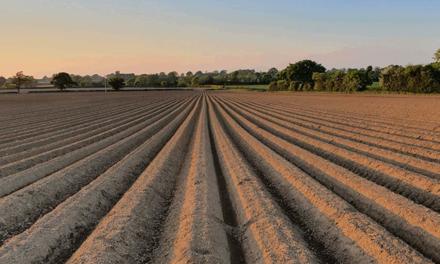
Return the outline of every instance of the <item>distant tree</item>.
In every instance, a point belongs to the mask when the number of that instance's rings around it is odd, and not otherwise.
[[[200,83],[199,77],[195,76],[193,76],[191,80],[191,86],[193,87],[197,87],[201,84]]]
[[[278,80],[285,80],[289,79],[287,77],[287,68],[283,70],[282,70],[277,73],[276,78]]]
[[[203,75],[203,72],[199,70],[200,71],[198,71],[194,74],[192,75],[195,76],[199,76]]]
[[[3,87],[7,80],[5,80],[7,79],[1,76],[0,77],[0,88]]]
[[[78,85],[76,82],[74,82],[69,74],[65,72],[60,72],[60,73],[53,75],[53,77],[51,83],[52,84],[56,87],[62,91],[66,88]]]
[[[431,65],[410,65],[405,68],[405,75],[407,82],[407,91],[415,93],[427,93],[436,92],[440,91],[440,71]]]
[[[90,75],[92,83],[91,84],[92,87],[103,87],[105,86],[106,78],[97,74],[95,74],[91,76]]]
[[[289,89],[290,88],[289,85],[290,85],[288,81],[284,80],[277,80],[279,81],[274,81],[269,84],[269,91],[285,91]]]
[[[362,71],[355,69],[351,69],[349,70],[348,70],[344,77],[343,83],[344,91],[347,92],[351,92],[364,90],[366,87],[366,85],[362,77],[366,75],[362,73]]]
[[[213,79],[213,83],[217,85],[225,85],[227,81],[227,72],[223,70],[217,74],[212,76]]]
[[[85,76],[80,79],[79,85],[82,87],[92,87],[93,85],[93,81],[91,77],[92,76],[87,75]]]
[[[323,91],[327,89],[326,85],[327,75],[329,74],[325,73],[321,73],[315,72],[314,74],[313,72],[312,78],[314,82],[314,90],[321,91]]]
[[[268,84],[276,79],[277,78],[272,76],[268,73],[263,73],[260,77],[260,83],[263,84]]]
[[[289,88],[287,88],[291,91],[297,91],[306,90],[310,90],[314,87],[312,87],[308,85],[307,84],[307,88],[302,82],[296,81],[291,81],[289,85]]]
[[[17,92],[20,93],[20,88],[26,85],[30,85],[34,82],[34,78],[32,76],[28,76],[23,73],[23,71],[19,71],[21,72],[17,72],[16,75],[11,78],[11,83],[14,84],[17,89]]]
[[[178,80],[177,87],[187,87],[188,85],[187,81],[183,78],[181,78]]]
[[[382,87],[386,90],[400,92],[423,93],[440,92],[440,69],[435,63],[427,65],[410,65],[405,67],[393,65],[385,68],[382,72],[380,82]]]
[[[76,75],[72,74],[70,75],[72,80],[73,81],[78,85],[76,86],[83,87],[81,83],[82,81],[82,77],[80,75]],[[50,79],[49,82],[50,84]]]
[[[434,55],[434,58],[435,62],[440,63],[440,49],[438,49]]]
[[[313,73],[317,72],[318,73],[322,73],[326,71],[325,67],[322,66],[322,65],[310,60],[304,60],[298,62],[294,64],[290,64],[285,70],[285,77],[286,77],[288,81],[298,81],[304,83],[313,83],[313,78],[312,80]]]
[[[177,86],[178,80],[178,73],[174,71],[167,74],[167,81],[166,81],[168,86],[170,87],[174,87]]]
[[[147,74],[144,74],[137,76],[135,80],[134,85],[136,87],[147,87],[148,85],[148,80],[149,78]]]
[[[114,76],[115,77],[111,77],[108,81],[108,84],[115,90],[119,90],[125,86],[125,81],[122,77]]]
[[[203,74],[203,75],[199,77],[199,84],[202,85],[209,85],[213,84],[214,80],[211,74]]]
[[[362,78],[366,85],[370,85],[374,83],[373,76],[374,70],[372,66],[368,66],[366,70],[362,72],[363,74]]]
[[[230,84],[239,84],[239,71],[235,71],[231,73],[230,76],[229,80]]]
[[[368,66],[366,70],[367,85],[370,85],[374,83],[375,82],[379,82],[380,75],[381,71],[382,70],[378,67],[373,68],[372,66]]]
[[[266,73],[269,74],[272,78],[276,78],[277,74],[278,74],[278,70],[276,68],[272,68]]]
[[[135,85],[136,77],[132,77],[128,79],[126,83],[127,86],[130,87],[134,87]]]
[[[270,91],[275,91],[279,90],[277,88],[277,82],[275,81],[273,81],[269,84],[268,89]]]

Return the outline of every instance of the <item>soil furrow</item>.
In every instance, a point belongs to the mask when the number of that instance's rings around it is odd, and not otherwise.
[[[316,128],[313,125],[309,126],[303,123],[294,121],[289,118],[285,118],[282,114],[275,114],[266,110],[262,107],[258,108],[250,107],[245,108],[264,114],[267,118],[272,117],[276,120],[278,124],[286,128],[294,130],[314,137],[320,140],[348,150],[392,164],[433,178],[440,179],[440,167],[439,163],[418,159],[414,157],[400,154],[389,150],[385,150],[380,147],[376,147],[371,144],[358,143],[354,138],[348,137],[348,138],[324,129],[322,127]],[[234,103],[237,107],[241,107],[241,104]]]
[[[236,234],[241,242],[247,263],[318,263],[317,257],[308,247],[299,228],[293,225],[272,198],[250,167],[222,129],[215,113],[210,105],[210,117],[213,134],[220,165],[231,197],[232,203],[237,215],[239,225],[236,228]]]
[[[0,248],[0,263],[60,263],[68,258],[76,249],[98,223],[126,191],[175,132],[189,112],[188,108],[183,114],[179,116],[160,131],[97,178],[88,185],[62,203],[49,213],[42,217],[26,231],[12,238]],[[59,219],[66,219],[60,223]]]
[[[20,125],[16,130],[5,133],[1,136],[0,141],[2,145],[10,145],[14,142],[28,138],[43,136],[48,133],[52,132],[56,133],[62,129],[66,128],[68,129],[75,125],[82,125],[84,121],[90,120],[94,120],[102,116],[108,115],[106,109],[92,109],[95,110],[89,113],[84,109],[76,115],[72,117],[68,116],[63,118],[58,122],[56,124],[44,123],[38,126],[29,126],[29,124]],[[117,106],[115,110],[114,108],[109,109],[110,114],[120,111]],[[123,105],[123,109],[133,109],[133,106],[127,106]],[[23,128],[27,128],[24,131]]]
[[[31,116],[21,117],[17,114],[18,119],[8,120],[2,120],[2,122],[6,122],[9,124],[2,128],[2,132],[8,132],[8,130],[15,130],[19,129],[24,125],[34,125],[41,126],[46,123],[50,123],[55,120],[56,122],[61,121],[63,117],[66,117],[66,112],[68,117],[73,117],[77,115],[81,115],[85,110],[97,108],[101,107],[105,107],[104,103],[100,104],[96,104],[91,106],[83,107],[85,106],[77,106],[72,108],[66,107],[59,109],[55,113],[53,112],[38,113],[38,116],[33,115]],[[50,119],[51,117],[55,117],[55,119]],[[50,111],[54,111],[52,107]],[[118,108],[118,105],[114,106]],[[120,105],[126,105],[125,104]]]
[[[429,145],[440,142],[440,136],[437,132],[430,130],[404,126],[399,127],[397,124],[378,125],[377,123],[380,118],[376,116],[374,119],[368,120],[362,120],[358,121],[356,117],[341,116],[334,112],[330,113],[321,111],[310,111],[303,108],[282,107],[272,106],[273,107],[287,112],[286,113],[305,118],[310,118],[321,121],[333,123],[333,125],[348,126],[360,133],[370,133],[373,135],[379,135],[385,137],[394,136],[402,139],[403,144],[408,140],[424,144],[424,143]]]
[[[88,263],[359,263],[440,263],[440,124],[438,96],[338,94],[322,93],[266,93],[231,91],[207,91],[201,88],[190,91],[159,91],[67,93],[0,95],[0,263]]]
[[[193,109],[174,135],[163,148],[136,181],[100,223],[80,247],[66,263],[141,263],[152,257],[149,254],[158,237],[158,231],[161,227],[172,197],[176,180],[176,176],[179,172],[183,162],[182,156],[186,154],[199,110],[199,103]]]
[[[13,149],[18,148],[24,146],[35,144],[39,142],[51,142],[52,139],[55,140],[58,138],[62,138],[69,135],[70,132],[73,135],[79,131],[87,129],[95,124],[95,123],[109,120],[110,119],[116,118],[120,115],[127,114],[125,113],[135,112],[139,109],[145,108],[145,105],[140,104],[136,106],[130,106],[130,108],[126,109],[117,110],[111,109],[111,111],[107,111],[100,114],[96,114],[89,118],[80,119],[73,123],[70,123],[60,128],[50,129],[50,131],[45,131],[40,130],[36,132],[31,132],[27,135],[20,136],[14,139],[9,139],[4,143],[1,146],[4,152],[8,153],[7,149]],[[68,122],[64,122],[65,125]]]
[[[361,155],[318,140],[305,134],[279,126],[274,118],[268,118],[261,114],[250,110],[236,109],[249,120],[261,127],[282,138],[323,157],[339,165],[349,169],[355,173],[386,187],[419,203],[431,208],[436,211],[440,210],[440,185],[439,181],[419,174],[404,170],[398,167],[370,158]]]
[[[157,127],[157,124],[162,124],[167,122],[173,118],[173,115],[178,113],[179,110],[185,106],[182,105],[176,109],[171,109],[148,119],[139,124],[133,126],[105,139],[63,155],[37,165],[28,169],[0,178],[0,198],[7,195],[47,176],[58,171],[74,166],[78,162],[84,162],[84,159],[90,159],[99,155],[107,149],[115,149],[126,141],[131,137],[135,137],[141,135],[147,131],[152,127]]]
[[[387,131],[392,131],[403,136],[408,136],[407,134],[401,133],[404,131],[409,134],[413,133],[417,135],[423,134],[430,135],[437,135],[438,139],[440,136],[439,132],[433,131],[431,127],[439,125],[437,124],[439,123],[426,120],[427,121],[422,121],[418,118],[411,120],[407,118],[386,118],[368,113],[364,111],[360,114],[353,111],[347,111],[343,112],[331,110],[330,112],[320,109],[318,104],[313,107],[298,104],[286,103],[286,100],[280,100],[276,105],[273,100],[269,100],[268,104],[283,106],[290,109],[290,111],[305,112],[317,117],[325,116],[343,121],[359,123],[361,125],[369,124],[369,128]],[[417,126],[412,125],[417,122]],[[429,126],[424,126],[428,124],[429,122]]]
[[[385,147],[391,149],[395,149],[398,151],[410,150],[413,147],[426,151],[431,151],[436,152],[440,151],[439,142],[425,142],[419,134],[413,138],[408,139],[408,137],[389,134],[382,132],[372,132],[368,124],[364,124],[365,128],[361,129],[350,123],[339,124],[338,120],[326,119],[325,121],[321,121],[322,118],[315,116],[308,116],[304,117],[302,113],[289,113],[288,109],[273,107],[268,108],[264,107],[272,112],[281,114],[295,119],[302,123],[313,123],[320,127],[338,131],[338,134],[342,134],[349,138],[354,138],[360,142],[373,144],[380,147]],[[258,103],[257,108],[262,107]],[[403,150],[399,149],[403,147]],[[417,156],[417,153],[413,154]]]
[[[0,216],[0,241],[3,241],[9,237],[26,229],[41,216],[89,183],[133,150],[155,134],[167,124],[177,117],[175,116],[185,114],[180,111],[180,114],[175,113],[159,120],[130,136],[94,154],[39,181],[5,197],[0,200],[0,209],[3,213]],[[193,108],[194,102],[188,106]]]
[[[426,255],[436,261],[440,261],[440,231],[437,227],[440,226],[440,215],[422,206],[413,203],[399,195],[397,195],[383,187],[375,184],[343,168],[331,163],[320,157],[298,147],[263,130],[235,113],[228,111],[229,114],[244,128],[254,136],[323,184],[351,203],[362,212],[371,217]]]
[[[129,118],[121,122],[115,122],[98,130],[92,131],[89,136],[81,140],[77,137],[71,141],[63,142],[62,147],[51,149],[49,145],[49,151],[44,151],[46,149],[36,149],[45,152],[40,152],[34,153],[34,155],[28,158],[22,159],[6,165],[0,166],[0,178],[19,171],[27,169],[39,163],[41,163],[62,155],[66,154],[100,141],[111,136],[128,129],[136,125],[146,121],[162,112],[162,113],[169,112],[168,108],[172,109],[173,105],[163,107],[159,107],[156,109],[150,109],[150,111],[133,117],[135,119]],[[10,159],[19,157],[19,155],[15,155],[7,158]],[[31,153],[34,151],[28,151],[26,153]]]
[[[388,263],[430,263],[426,258],[399,239],[393,236],[382,227],[358,211],[339,197],[278,155],[250,135],[235,123],[222,108],[217,107],[218,114],[223,120],[225,126],[230,132],[231,137],[246,155],[254,166],[258,168],[273,186],[288,203],[313,233],[316,240],[321,242],[327,249],[331,251],[339,262],[350,263],[367,263],[371,262]]]
[[[304,125],[309,124],[309,127],[316,128],[317,126],[320,130],[324,130],[329,133],[365,144],[385,149],[399,152],[403,154],[412,155],[415,157],[432,161],[436,161],[440,160],[440,147],[438,143],[424,144],[418,140],[413,140],[412,142],[406,139],[399,139],[398,137],[391,135],[380,135],[357,130],[352,126],[346,125],[342,127],[335,125],[336,121],[330,122],[323,122],[317,121],[318,117],[302,118],[298,117],[299,114],[291,115],[286,114],[286,109],[277,111],[277,110],[270,109],[270,113],[275,115],[278,114],[284,117],[288,116],[290,122],[297,121],[295,123]],[[257,109],[267,108],[258,104]]]
[[[39,127],[43,127],[46,125],[61,123],[67,119],[65,118],[75,117],[74,113],[79,116],[90,113],[92,115],[98,112],[106,112],[113,109],[124,108],[130,107],[130,104],[134,106],[140,103],[152,102],[157,102],[157,100],[164,100],[159,97],[146,97],[142,95],[139,97],[134,98],[129,96],[125,101],[123,97],[108,98],[104,95],[105,101],[97,103],[96,99],[91,98],[92,104],[86,104],[79,107],[77,106],[75,101],[60,105],[57,105],[50,101],[51,107],[51,111],[45,113],[41,113],[36,117],[34,116],[30,118],[24,117],[16,119],[19,123],[11,130],[20,130],[25,125],[36,125]],[[183,94],[177,94],[171,95],[170,98],[182,98],[187,96]],[[47,119],[52,116],[56,116],[56,119],[52,120]],[[8,123],[8,124],[5,128],[9,127],[13,122]]]
[[[230,254],[227,235],[225,230],[220,198],[208,131],[206,102],[203,102],[190,150],[178,180],[178,188],[170,209],[159,245],[154,255],[153,263],[234,263]]]
[[[12,154],[13,155],[3,156],[0,160],[1,165],[20,160],[34,155],[40,153],[75,142],[85,138],[90,137],[90,135],[96,135],[100,131],[104,131],[109,128],[113,127],[117,124],[127,123],[138,118],[143,115],[148,114],[147,111],[151,109],[158,109],[161,107],[166,107],[167,105],[178,104],[178,102],[164,102],[144,109],[140,109],[139,112],[135,112],[131,114],[124,115],[116,117],[114,120],[110,118],[102,123],[96,123],[83,131],[79,130],[75,132],[72,136],[65,135],[62,139],[57,141],[53,140],[50,143],[41,145],[41,144],[34,145],[32,148],[27,149],[23,152]],[[121,119],[120,122],[116,120]]]

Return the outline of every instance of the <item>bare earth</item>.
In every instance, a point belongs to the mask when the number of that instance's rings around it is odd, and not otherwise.
[[[440,96],[306,94],[288,94],[187,91],[148,91],[150,92],[32,94],[0,96],[0,263],[327,263],[440,263]]]

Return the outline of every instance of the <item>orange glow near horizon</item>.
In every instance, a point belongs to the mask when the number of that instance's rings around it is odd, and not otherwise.
[[[352,3],[331,3],[323,0],[303,1],[283,1],[283,5],[260,1],[248,1],[220,2],[191,0],[186,2],[164,1],[127,1],[81,0],[72,1],[34,0],[15,0],[2,3],[2,14],[0,18],[0,76],[11,76],[20,71],[38,78],[62,71],[77,74],[107,74],[117,70],[129,73],[177,72],[247,69],[266,70],[272,67],[283,68],[292,62],[307,58],[316,60],[328,68],[341,68],[373,66],[385,66],[390,64],[429,63],[435,50],[439,48],[440,29],[437,25],[439,3],[426,1],[422,4],[400,3],[397,7],[378,0]],[[411,19],[402,15],[411,12]]]

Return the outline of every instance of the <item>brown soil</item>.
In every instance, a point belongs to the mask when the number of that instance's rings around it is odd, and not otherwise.
[[[153,91],[149,92],[32,94],[0,96],[0,263],[400,263],[440,263],[440,98],[435,96],[310,94],[280,94],[243,92]]]

